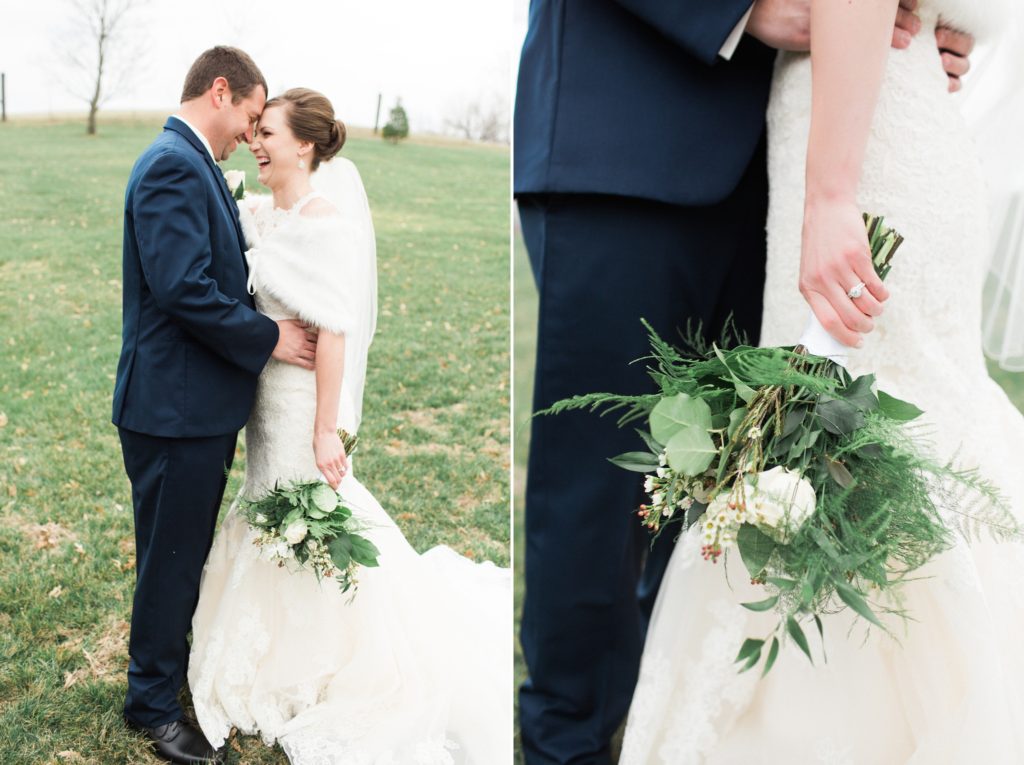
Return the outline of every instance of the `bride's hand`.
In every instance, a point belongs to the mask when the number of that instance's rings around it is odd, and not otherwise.
[[[337,490],[343,478],[349,470],[349,461],[341,440],[337,432],[327,432],[314,435],[313,448],[317,467],[333,489]]]
[[[889,293],[873,270],[867,236],[861,213],[854,200],[810,200],[805,204],[799,286],[801,292],[822,325],[835,339],[850,347],[860,347],[863,335],[873,330],[873,319],[882,313],[882,302],[888,299]],[[852,298],[846,293],[861,282],[866,286],[860,297]]]

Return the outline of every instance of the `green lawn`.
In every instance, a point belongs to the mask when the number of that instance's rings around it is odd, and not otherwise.
[[[513,421],[514,437],[514,521],[516,538],[515,553],[515,603],[517,632],[524,588],[523,579],[523,552],[525,545],[523,526],[523,507],[527,457],[529,442],[529,421],[532,397],[538,299],[521,233],[516,231],[513,260],[514,280],[514,402]],[[1006,391],[1019,410],[1024,411],[1024,373],[1010,373],[990,363],[990,373]],[[515,661],[515,678],[516,688],[525,679],[527,671],[517,639]],[[521,762],[517,732],[517,762]],[[617,748],[619,741],[615,741],[612,748]]]
[[[162,121],[102,123],[99,137],[87,138],[82,125],[15,121],[0,125],[5,160],[0,175],[0,748],[4,765],[51,763],[156,763],[139,737],[127,732],[120,721],[134,568],[131,504],[116,432],[110,421],[110,399],[120,344],[120,267],[123,188],[135,158],[159,131]],[[360,167],[373,209],[378,238],[380,312],[378,333],[371,352],[359,458],[360,478],[391,513],[418,550],[443,542],[471,557],[509,565],[509,401],[508,150],[488,147],[409,143],[395,147],[370,138],[352,138],[343,152]],[[250,738],[234,738],[229,762],[285,763],[284,755]],[[225,166],[257,174],[251,156],[243,146]],[[226,500],[236,493],[245,456],[241,441]]]

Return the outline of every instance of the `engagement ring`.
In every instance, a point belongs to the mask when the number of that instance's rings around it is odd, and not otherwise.
[[[862,296],[865,285],[863,282],[859,282],[847,292],[848,297],[852,299],[858,298]]]

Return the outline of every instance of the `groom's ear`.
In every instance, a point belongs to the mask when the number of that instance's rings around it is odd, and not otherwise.
[[[212,105],[216,108],[221,108],[225,105],[230,106],[232,97],[230,88],[227,80],[223,75],[215,78],[210,88],[209,93]]]

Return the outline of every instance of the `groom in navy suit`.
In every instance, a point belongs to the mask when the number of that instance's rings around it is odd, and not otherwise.
[[[718,337],[728,317],[754,342],[759,335],[765,265],[767,197],[765,116],[775,49],[806,50],[810,38],[809,0],[532,0],[518,83],[515,116],[514,184],[524,236],[540,298],[534,400],[535,411],[571,395],[592,392],[641,393],[653,390],[642,364],[629,364],[649,351],[641,316],[665,339],[678,342],[689,322],[699,322],[708,338]],[[611,738],[626,713],[635,684],[647,621],[672,546],[671,534],[662,535],[652,549],[633,511],[643,501],[642,484],[635,476],[611,465],[606,458],[644,447],[632,429],[617,429],[613,417],[573,413],[533,419],[526,492],[525,596],[520,640],[530,673],[520,692],[522,748],[527,765],[609,763]],[[953,90],[965,69],[970,40],[943,29],[938,40]],[[892,44],[904,48],[921,26],[912,13],[916,0],[902,0]]]
[[[158,754],[174,763],[212,762],[217,756],[200,732],[184,719],[178,697],[185,675],[189,649],[186,638],[197,601],[201,572],[210,546],[238,432],[249,418],[259,373],[270,357],[312,370],[316,343],[297,322],[272,320],[256,312],[246,288],[247,272],[237,206],[216,163],[227,158],[242,141],[248,142],[267,97],[266,80],[248,55],[234,48],[216,47],[201,54],[187,74],[179,112],[167,120],[162,134],[143,152],[132,170],[125,196],[123,255],[123,341],[113,400],[113,423],[117,425],[134,505],[137,571],[129,647],[128,690],[124,710],[127,723],[151,739]]]

